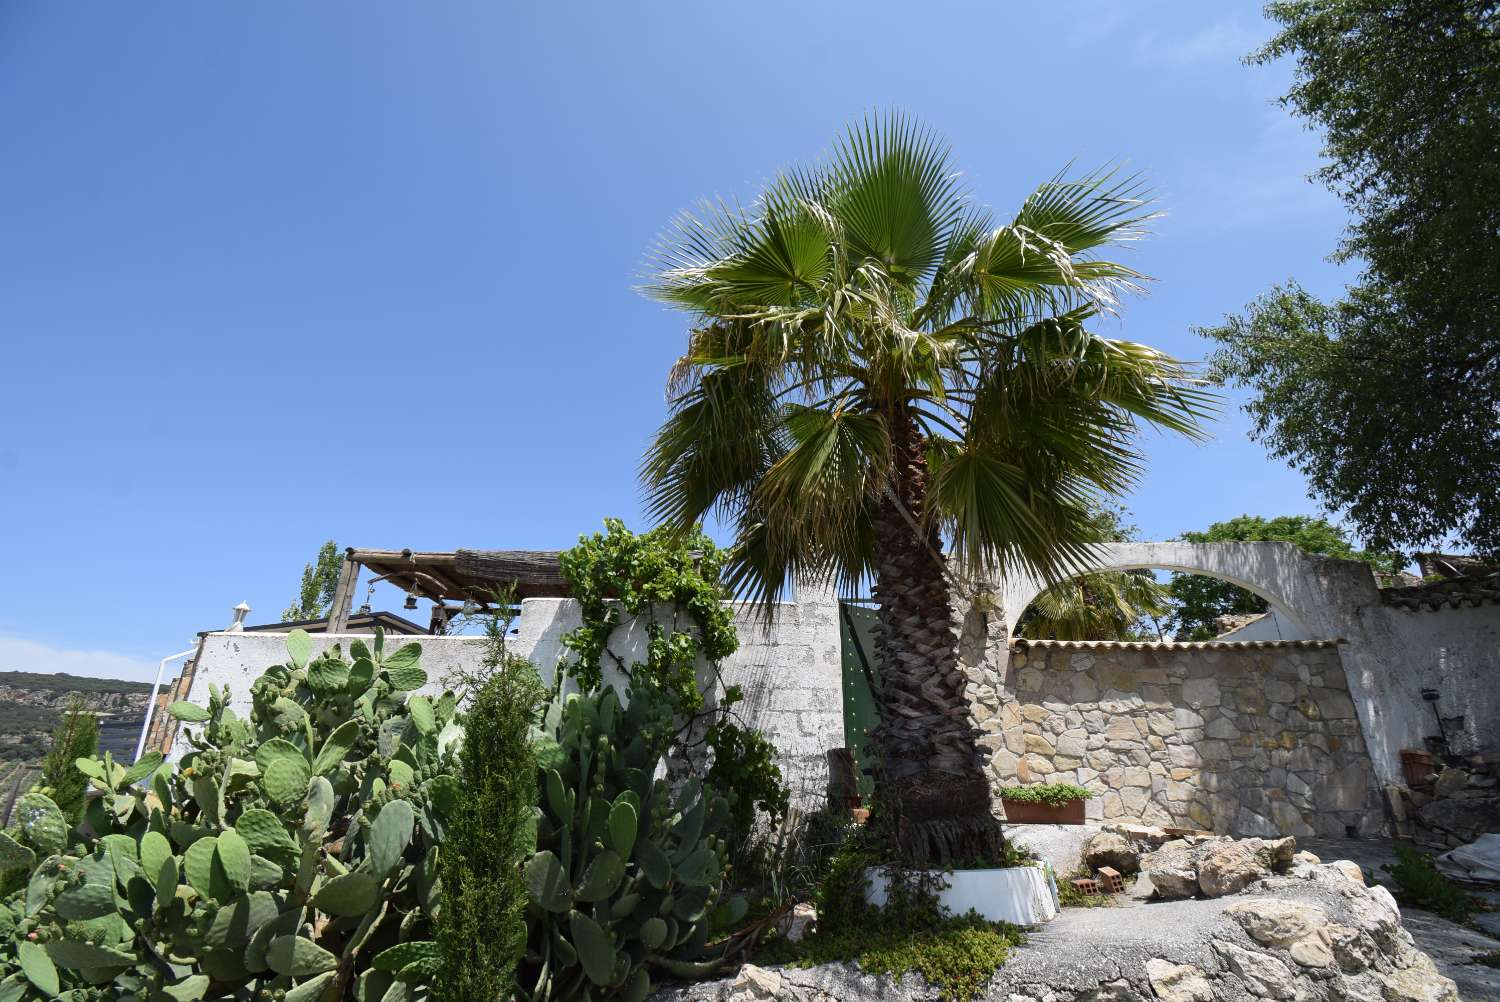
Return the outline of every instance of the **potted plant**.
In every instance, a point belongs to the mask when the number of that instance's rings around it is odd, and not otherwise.
[[[1050,783],[1003,788],[1000,793],[1005,806],[1006,820],[1010,823],[1068,824],[1079,825],[1085,822],[1084,801],[1093,796],[1088,790],[1070,783]]]

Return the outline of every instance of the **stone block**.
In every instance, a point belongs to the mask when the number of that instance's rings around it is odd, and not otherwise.
[[[1354,704],[1346,692],[1326,688],[1311,689],[1310,694],[1317,707],[1321,717],[1328,720],[1351,719],[1356,716]]]
[[[1226,742],[1219,740],[1208,740],[1201,743],[1196,747],[1203,760],[1214,762],[1226,762],[1230,760],[1230,747]]]
[[[1022,758],[1033,776],[1039,775],[1044,776],[1055,772],[1055,768],[1049,759],[1040,755],[1029,754]]]
[[[1055,749],[1058,754],[1080,759],[1085,757],[1087,753],[1086,746],[1086,736],[1081,731],[1075,732],[1070,731],[1058,736],[1055,743]]]
[[[1050,712],[1037,703],[1021,703],[1018,708],[1021,719],[1028,723],[1039,724],[1051,716]]]
[[[1174,729],[1193,728],[1199,728],[1204,726],[1204,718],[1198,713],[1193,710],[1184,707],[1180,707],[1174,710],[1173,717]]]
[[[1238,739],[1241,733],[1231,718],[1220,716],[1208,722],[1205,732],[1209,738],[1222,741],[1232,741]]]
[[[1050,757],[1057,753],[1054,745],[1043,737],[1033,734],[1027,734],[1024,739],[1025,751],[1030,754]]]
[[[1216,678],[1190,678],[1183,682],[1183,700],[1191,707],[1195,709],[1204,707],[1220,705],[1222,700],[1219,684]]]

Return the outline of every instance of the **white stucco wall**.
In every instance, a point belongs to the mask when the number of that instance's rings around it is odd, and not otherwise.
[[[742,687],[746,699],[735,708],[740,720],[763,731],[779,753],[781,767],[796,800],[813,805],[823,796],[827,781],[826,750],[843,746],[842,674],[837,600],[831,591],[803,586],[796,602],[781,606],[770,631],[745,610],[735,610],[739,648],[722,666],[723,683]],[[240,633],[220,632],[203,636],[188,701],[207,704],[210,684],[228,688],[235,711],[248,716],[250,683],[270,666],[285,662],[285,633]],[[560,638],[582,622],[577,602],[566,599],[526,599],[509,647],[535,664],[549,685],[565,652]],[[422,644],[422,664],[430,680],[422,692],[435,695],[442,691],[444,678],[459,666],[477,667],[484,656],[484,639],[470,636],[387,637],[391,649],[412,641]],[[632,619],[622,624],[610,641],[610,649],[628,663],[644,658],[645,629]],[[314,654],[338,642],[347,650],[355,635],[312,635]],[[605,679],[624,691],[623,680],[611,669]],[[185,753],[186,745],[180,739],[173,755]],[[711,682],[705,666],[700,681]]]
[[[1405,747],[1422,748],[1422,736],[1439,734],[1432,706],[1421,699],[1422,688],[1438,690],[1437,710],[1444,719],[1448,738],[1455,752],[1470,753],[1483,748],[1500,748],[1500,606],[1489,604],[1475,607],[1412,610],[1388,608],[1384,610],[1401,647],[1399,657],[1406,667],[1396,678],[1404,704],[1411,711],[1403,715]]]
[[[1272,610],[1243,626],[1220,635],[1215,639],[1221,641],[1287,641],[1317,639],[1307,636],[1306,631],[1276,611]]]

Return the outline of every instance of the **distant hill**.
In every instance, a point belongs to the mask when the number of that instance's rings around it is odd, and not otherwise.
[[[129,762],[133,755],[152,687],[150,683],[74,676],[65,673],[45,674],[16,671],[0,671],[0,763],[36,763],[45,755],[50,745],[50,737],[62,714],[76,698],[99,717],[101,751],[108,750],[120,761]]]

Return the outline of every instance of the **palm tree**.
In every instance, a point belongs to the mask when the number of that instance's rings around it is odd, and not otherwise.
[[[1007,225],[970,201],[939,137],[901,115],[851,126],[824,165],[787,171],[769,183],[749,208],[711,202],[680,216],[660,241],[647,293],[693,315],[686,351],[668,378],[670,413],[643,460],[642,475],[652,515],[684,530],[710,514],[736,530],[729,584],[769,610],[797,578],[823,578],[848,589],[873,578],[879,606],[875,646],[881,672],[876,815],[893,849],[911,863],[992,857],[1004,847],[957,660],[952,604],[954,584],[1019,567],[1057,580],[1088,553],[1092,505],[1130,486],[1142,461],[1129,442],[1139,422],[1194,435],[1209,398],[1182,365],[1150,347],[1091,334],[1086,326],[1144,277],[1096,253],[1109,243],[1132,239],[1151,215],[1141,181],[1104,171],[1042,184]]]
[[[1158,620],[1172,610],[1167,587],[1157,582],[1149,569],[1100,572],[1078,576],[1051,586],[1037,596],[1016,624],[1014,633],[1032,639],[1081,640],[1103,640],[1132,639],[1142,618]]]

